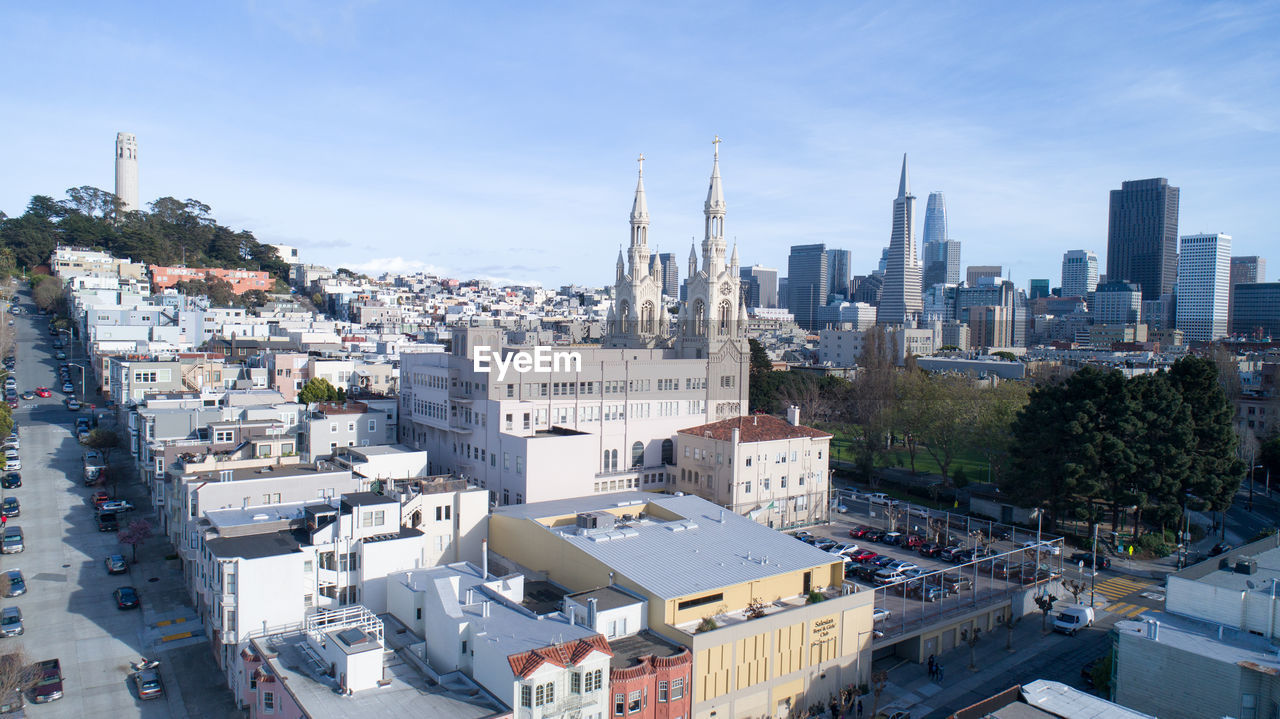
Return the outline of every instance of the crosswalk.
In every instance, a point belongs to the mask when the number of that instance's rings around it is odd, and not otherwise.
[[[1151,586],[1153,582],[1120,577],[1113,577],[1095,585],[1095,591],[1110,600],[1111,604],[1107,607],[1107,611],[1129,619],[1137,618],[1147,612],[1158,611],[1151,608],[1119,601],[1121,599]]]

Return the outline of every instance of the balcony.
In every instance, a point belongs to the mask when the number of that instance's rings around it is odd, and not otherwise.
[[[608,697],[606,692],[602,689],[580,694],[568,693],[563,694],[556,701],[533,707],[519,707],[516,715],[517,719],[547,719],[560,716],[572,711],[598,704],[603,706]]]

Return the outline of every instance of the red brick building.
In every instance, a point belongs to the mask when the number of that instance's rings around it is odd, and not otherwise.
[[[240,295],[252,290],[270,291],[274,284],[267,271],[229,270],[218,268],[204,268],[170,267],[151,265],[150,269],[153,291],[170,288],[183,281],[205,280],[208,274],[227,281],[235,294]]]
[[[690,719],[692,702],[691,680],[692,656],[687,647],[670,643],[646,631],[611,641],[610,646],[613,651],[609,687],[613,697],[609,719]]]

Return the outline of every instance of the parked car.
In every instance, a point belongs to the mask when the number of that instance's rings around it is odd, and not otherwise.
[[[98,490],[91,496],[90,500],[94,507],[96,512],[103,504],[113,499],[107,491],[103,490]]]
[[[874,583],[881,587],[903,581],[905,578],[901,573],[895,570],[887,568],[883,568],[876,572],[874,576]]]
[[[63,393],[69,394],[74,392],[75,388],[73,382],[68,381],[63,384],[62,389]]]
[[[845,573],[846,578],[852,577],[855,579],[866,582],[872,582],[875,574],[880,568],[869,564],[854,564],[846,568]]]
[[[905,537],[902,545],[909,549],[917,549],[924,544],[923,538],[918,535],[910,534]]]
[[[35,391],[36,395],[41,398],[47,398],[51,397],[51,390],[47,387],[38,387]]]
[[[824,551],[831,551],[837,544],[834,540],[827,538],[818,538],[813,542],[813,546]]]
[[[0,637],[12,637],[24,634],[24,629],[21,609],[15,606],[8,606],[0,610]]]
[[[849,535],[851,538],[860,539],[865,537],[873,529],[863,526],[858,526],[849,530]]]
[[[154,668],[144,669],[134,673],[133,678],[140,699],[146,700],[160,698],[164,694],[162,682],[158,670]]]
[[[0,488],[11,489],[21,487],[22,483],[20,474],[16,472],[6,472],[0,480]]]
[[[913,570],[918,569],[918,565],[904,560],[893,559],[887,566],[889,568],[904,572],[908,570]]]
[[[46,703],[60,699],[63,695],[63,680],[59,660],[55,658],[39,662],[36,666],[36,674],[38,678],[32,691],[34,703]]]
[[[124,500],[112,499],[101,504],[96,510],[100,513],[119,513],[132,510],[134,508],[132,504]]]
[[[0,544],[0,552],[7,554],[19,553],[25,551],[24,536],[21,527],[15,526],[6,526],[4,530],[2,544]]]
[[[62,351],[58,351],[55,356],[57,360],[65,360],[67,357],[66,353]]]
[[[26,593],[27,589],[24,578],[20,569],[14,569],[4,572],[4,586],[5,588],[4,597],[9,598],[20,596]]]
[[[973,585],[972,580],[960,576],[944,575],[941,580],[941,585],[946,588],[953,594],[963,591],[971,590]]]
[[[81,404],[77,399],[72,398],[68,400],[66,405],[68,410],[77,411],[81,408]]]
[[[881,568],[885,567],[895,560],[892,556],[886,555],[880,555],[871,561],[871,565]]]
[[[889,504],[892,500],[886,493],[870,493],[866,496],[866,500],[870,503],[880,505]]]
[[[838,544],[829,551],[840,554],[850,559],[854,553],[861,551],[858,545],[850,543],[841,543],[843,544]]]
[[[99,532],[115,532],[119,531],[118,517],[115,513],[104,512],[99,514],[97,518],[97,527]]]
[[[1076,552],[1071,555],[1070,559],[1072,563],[1078,564],[1083,563],[1084,568],[1088,569],[1093,566],[1094,556],[1091,552]],[[1104,555],[1098,554],[1096,557],[1096,565],[1097,569],[1102,570],[1110,569],[1111,565],[1110,559]]]
[[[877,543],[882,542],[887,532],[880,530],[872,530],[866,533],[865,537],[868,541],[877,542]]]
[[[811,543],[813,536],[810,532],[802,530],[794,533],[794,537],[798,539],[807,543]]]
[[[7,518],[11,518],[21,516],[20,503],[17,497],[5,497],[0,505],[0,516]]]
[[[1091,626],[1095,619],[1094,608],[1078,605],[1071,605],[1062,608],[1054,617],[1053,622],[1054,631],[1061,632],[1073,636],[1080,630]]]
[[[932,543],[924,543],[919,546],[917,550],[921,556],[931,558],[938,558],[944,548],[940,545]]]
[[[128,564],[123,555],[118,554],[114,554],[107,557],[104,561],[104,565],[108,574],[114,575],[128,572]]]
[[[1209,552],[1209,557],[1221,555],[1234,549],[1233,545],[1223,542],[1219,542],[1213,546]]]
[[[136,588],[129,586],[118,587],[113,593],[118,609],[124,610],[127,609],[135,609],[140,607],[140,601]]]
[[[881,608],[875,608],[873,611],[873,623],[877,623],[888,620],[893,613],[889,610]]]
[[[903,541],[903,534],[900,532],[893,531],[891,532],[887,532],[880,541],[885,544],[897,546]]]

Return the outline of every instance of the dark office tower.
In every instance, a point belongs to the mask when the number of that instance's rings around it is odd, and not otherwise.
[[[1049,279],[1031,279],[1029,287],[1029,299],[1032,301],[1039,298],[1050,296],[1049,283]]]
[[[1153,300],[1172,292],[1177,276],[1179,188],[1169,185],[1166,178],[1149,179],[1123,182],[1121,190],[1111,190],[1106,275],[1109,282],[1133,282],[1141,288],[1143,300]]]
[[[658,257],[661,263],[663,275],[662,277],[663,295],[667,296],[674,299],[679,296],[680,283],[679,282],[679,266],[674,253],[660,253]]]
[[[878,324],[914,327],[923,310],[920,264],[914,241],[914,196],[910,194],[907,158],[904,154],[898,194],[893,203],[892,229],[883,286],[877,319]]]
[[[838,295],[847,300],[849,295],[849,288],[851,276],[850,266],[851,254],[849,250],[829,249],[827,253],[828,260],[828,292],[833,295]]]
[[[777,307],[784,309],[788,309],[789,297],[789,282],[787,277],[780,277],[778,281]]]
[[[792,246],[788,261],[788,308],[799,326],[810,331],[819,329],[820,315],[818,309],[824,306],[828,290],[828,272],[826,248],[824,244]]]
[[[748,308],[773,308],[778,306],[778,273],[776,269],[757,265],[740,268],[741,286],[744,294],[744,301]]]

